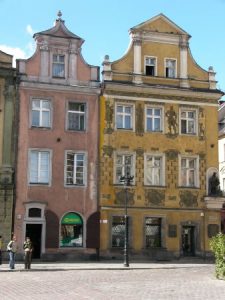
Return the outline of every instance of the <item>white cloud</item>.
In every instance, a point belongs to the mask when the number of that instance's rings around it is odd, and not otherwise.
[[[33,36],[34,32],[30,24],[29,23],[26,27],[26,31],[29,35]]]
[[[15,61],[17,60],[15,59],[22,59],[27,58],[27,55],[24,50],[21,49],[16,47],[12,47],[5,45],[1,45],[0,43],[0,50],[8,54],[13,55],[13,67],[17,66],[16,65]]]

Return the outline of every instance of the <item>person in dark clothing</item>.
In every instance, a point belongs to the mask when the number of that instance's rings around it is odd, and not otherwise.
[[[24,251],[24,257],[25,269],[29,269],[31,268],[31,264],[32,254],[33,248],[32,243],[29,237],[26,237],[26,241],[25,239],[23,247]]]

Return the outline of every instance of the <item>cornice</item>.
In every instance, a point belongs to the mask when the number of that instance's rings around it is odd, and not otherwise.
[[[222,92],[210,90],[204,91],[189,89],[173,88],[161,86],[148,86],[142,85],[138,86],[125,84],[113,83],[113,84],[104,82],[104,94],[114,95],[118,95],[122,94],[130,99],[134,98],[135,101],[141,98],[145,101],[150,97],[155,95],[156,98],[162,96],[166,97],[181,98],[196,99],[202,103],[206,103],[211,106],[218,106],[217,102],[220,98],[222,96]],[[139,96],[135,97],[132,95],[136,94]],[[192,104],[192,101],[189,102]]]
[[[93,86],[93,87],[85,85],[84,86],[78,85],[68,85],[52,84],[44,83],[30,82],[26,82],[24,81],[20,83],[20,89],[32,90],[53,91],[64,93],[65,92],[76,92],[84,94],[95,95],[100,95],[101,91],[101,90],[100,86]]]

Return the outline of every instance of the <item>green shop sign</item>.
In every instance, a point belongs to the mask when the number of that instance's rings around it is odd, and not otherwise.
[[[61,224],[68,225],[83,224],[81,217],[77,214],[73,213],[70,213],[66,214],[63,218],[61,222]]]

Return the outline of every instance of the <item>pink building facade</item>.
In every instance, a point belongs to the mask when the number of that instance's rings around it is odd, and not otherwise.
[[[19,242],[20,248],[19,252],[22,253],[22,246],[25,236],[30,236],[34,246],[33,258],[52,259],[72,259],[84,257],[89,257],[98,253],[99,241],[99,218],[97,198],[97,191],[98,131],[99,99],[100,92],[99,67],[88,65],[84,60],[81,54],[81,47],[84,40],[68,30],[59,12],[55,25],[51,29],[35,34],[36,50],[33,56],[26,60],[17,60],[17,68],[20,75],[19,93],[20,97],[19,116],[18,157],[16,174],[16,199],[14,231]]]

